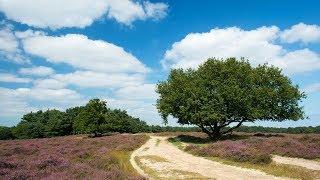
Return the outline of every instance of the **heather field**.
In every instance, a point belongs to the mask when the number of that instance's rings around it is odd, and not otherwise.
[[[271,162],[271,155],[273,154],[283,156],[300,158],[311,159],[316,159],[320,158],[320,134],[312,134],[306,135],[302,134],[298,135],[284,134],[246,134],[236,135],[225,140],[220,140],[215,142],[211,142],[198,132],[199,136],[195,136],[183,135],[177,137],[182,141],[192,143],[185,147],[185,150],[197,155],[204,156],[213,157],[217,157],[234,160],[234,161],[258,163],[267,164]]]
[[[81,136],[71,136],[39,139],[21,140],[0,141],[0,179],[39,179],[43,178],[48,179],[144,179],[134,171],[129,162],[130,152],[139,147],[147,141],[148,137],[144,135],[116,135],[94,138],[89,138],[85,135]]]

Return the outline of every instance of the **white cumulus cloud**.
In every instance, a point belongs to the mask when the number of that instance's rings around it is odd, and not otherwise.
[[[24,97],[21,96],[20,93],[13,89],[11,89],[0,87],[0,100],[1,98],[0,105],[0,116],[1,118],[5,118],[16,117],[17,119],[18,120],[22,114],[27,112],[33,110],[33,108],[29,106],[27,102],[25,101]]]
[[[90,71],[76,71],[76,72],[64,74],[57,74],[53,76],[53,78],[61,82],[69,84],[76,85],[80,87],[87,87],[91,88],[95,87],[110,88],[114,88],[128,86],[139,84],[144,81],[144,75],[138,74],[115,73],[105,73]]]
[[[57,108],[63,110],[63,109],[77,105],[81,105],[85,102],[84,98],[80,94],[73,90],[67,89],[51,89],[35,87],[33,88],[22,88],[12,89],[0,87],[0,118],[4,120],[10,119],[14,121],[14,124],[19,122],[19,120],[22,116],[22,115],[31,111],[43,110],[50,108]],[[0,122],[1,125],[4,122]]]
[[[27,97],[25,98],[30,98],[36,100],[51,102],[66,103],[77,101],[80,101],[81,99],[81,95],[75,91],[74,90],[62,88],[63,89],[58,89],[38,88],[19,88],[15,90],[21,94],[21,95]]]
[[[17,75],[5,73],[0,73],[0,82],[5,82],[20,83],[28,83],[32,81],[32,79],[28,78],[23,78],[15,76]]]
[[[283,69],[287,74],[301,73],[320,69],[320,58],[319,54],[308,49],[302,49],[300,50],[290,51],[286,53],[282,56],[276,57],[274,57],[274,60],[270,62],[272,64]]]
[[[300,23],[293,26],[289,29],[284,30],[281,34],[280,37],[283,42],[291,43],[298,42],[307,43],[316,42],[320,42],[320,26],[316,25],[309,25],[302,23]]]
[[[4,57],[0,59],[2,59],[15,62],[16,63],[22,63],[29,62],[29,60],[23,55],[21,50],[19,47],[19,42],[13,31],[11,26],[7,25],[3,25],[5,26],[0,27],[0,56]]]
[[[166,15],[167,5],[163,3],[151,3],[147,1],[137,2],[130,0],[52,0],[0,0],[0,10],[5,14],[8,19],[12,20],[32,26],[40,28],[48,28],[56,29],[66,27],[77,27],[82,28],[90,25],[95,21],[104,17],[115,19],[117,22],[129,25],[136,20],[144,20],[148,18],[153,18],[157,19],[162,18]]]
[[[220,29],[216,28],[204,33],[190,33],[180,41],[176,42],[172,45],[171,49],[167,50],[162,61],[163,67],[180,68],[194,68],[205,61],[206,59],[216,57],[216,58],[241,57],[247,58],[254,65],[265,63],[275,65],[283,69],[287,73],[291,74],[305,72],[320,69],[320,59],[319,54],[308,49],[292,50],[293,51],[288,50],[280,44],[277,43],[280,37],[281,32],[278,27],[274,26],[269,27],[262,27],[251,30],[244,30],[237,27],[233,27]]]
[[[21,68],[19,71],[19,73],[26,75],[45,76],[46,76],[50,75],[54,73],[54,70],[52,68],[43,66],[39,66],[37,67],[25,68]]]
[[[76,68],[104,72],[134,72],[143,73],[148,72],[148,68],[147,68],[135,57],[131,54],[127,52],[122,48],[111,43],[106,42],[101,40],[90,40],[87,36],[76,34],[68,34],[68,35],[56,37],[54,36],[37,36],[26,38],[22,40],[24,49],[26,52],[44,58],[50,62],[55,63],[65,63],[75,67]]]
[[[46,79],[39,79],[34,81],[33,83],[35,88],[40,89],[60,89],[64,88],[67,84],[64,82],[54,79],[49,79],[50,78]]]
[[[155,91],[155,84],[138,84],[140,85],[128,86],[118,89],[115,93],[116,97],[123,99],[135,100],[142,99],[148,100],[150,99],[155,101],[157,97],[158,97],[156,92]]]

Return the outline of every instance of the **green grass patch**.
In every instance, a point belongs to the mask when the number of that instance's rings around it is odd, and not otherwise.
[[[133,167],[130,162],[130,158],[131,152],[127,151],[113,151],[109,153],[110,158],[112,159],[113,164],[123,171],[127,173],[132,173],[137,174],[137,173]]]
[[[160,179],[159,172],[158,172],[155,170],[147,166],[143,163],[142,162],[141,160],[145,158],[138,156],[137,155],[134,159],[138,166],[147,174],[152,178],[155,179]]]
[[[172,137],[168,138],[168,141],[174,145],[178,147],[178,148],[183,150],[184,148],[183,143],[176,137]]]

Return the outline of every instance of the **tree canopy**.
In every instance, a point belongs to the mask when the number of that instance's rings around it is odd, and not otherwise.
[[[98,99],[91,99],[86,105],[83,109],[75,118],[74,127],[74,131],[77,133],[92,133],[96,136],[98,134],[102,133],[100,126],[102,125],[105,119],[104,118],[104,114],[108,113],[107,105],[105,101],[101,101]]]
[[[67,109],[65,112],[53,109],[44,111],[31,112],[23,116],[21,121],[17,126],[12,128],[0,127],[0,139],[10,139],[17,138],[21,139],[30,138],[38,138],[69,135],[74,134],[92,134],[96,136],[100,134],[112,132],[122,132],[131,133],[144,132],[148,131],[149,126],[138,118],[134,118],[126,113],[128,112],[117,109],[111,109],[107,107],[107,103],[98,99],[92,99],[84,106],[80,106]]]
[[[159,83],[157,86],[157,91],[160,95],[157,101],[157,109],[167,123],[167,117],[170,115],[178,119],[178,123],[185,124],[197,125],[212,138],[216,138],[224,134],[231,132],[236,128],[240,127],[244,122],[253,122],[257,120],[269,120],[273,121],[296,120],[305,118],[302,107],[298,104],[306,95],[298,90],[298,86],[293,85],[290,79],[282,74],[281,70],[275,67],[266,64],[252,67],[249,62],[243,59],[237,60],[236,58],[218,59],[213,58],[208,60],[196,69],[172,69],[167,80]]]

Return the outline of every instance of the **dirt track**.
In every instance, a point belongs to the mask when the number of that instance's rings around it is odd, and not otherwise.
[[[276,156],[273,156],[273,161],[277,163],[284,164],[299,166],[309,169],[314,170],[320,170],[320,163],[312,160],[310,160],[299,158],[294,158],[278,156],[274,155]]]
[[[150,140],[140,148],[133,152],[130,161],[133,165],[136,170],[141,174],[151,179],[181,179],[185,178],[200,179],[247,179],[282,179],[256,170],[246,169],[227,165],[212,161],[201,157],[197,157],[182,151],[167,141],[167,137],[161,137],[151,136]]]

